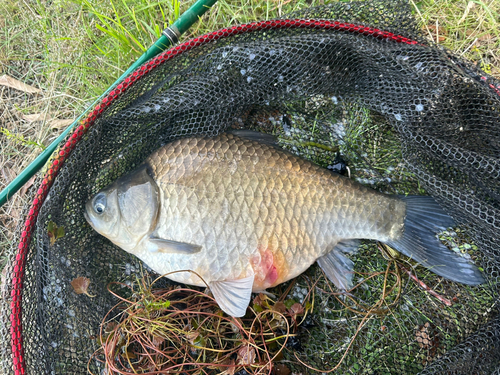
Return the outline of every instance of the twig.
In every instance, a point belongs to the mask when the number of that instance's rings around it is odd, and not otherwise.
[[[408,274],[410,278],[414,280],[419,286],[430,294],[437,298],[440,301],[447,306],[452,306],[452,302],[448,299],[442,296],[433,290],[422,281],[417,278],[413,273],[400,264],[399,267]]]

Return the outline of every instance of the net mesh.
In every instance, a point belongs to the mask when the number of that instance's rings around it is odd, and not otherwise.
[[[441,296],[441,300],[428,293],[404,271],[405,285],[398,303],[387,314],[370,317],[361,328],[338,372],[343,373],[383,374],[388,373],[488,374],[500,371],[498,292],[500,257],[500,83],[463,59],[423,38],[405,1],[371,1],[333,4],[301,11],[282,19],[222,30],[183,44],[154,59],[119,86],[89,116],[56,156],[46,175],[40,175],[33,205],[25,211],[27,221],[19,230],[19,245],[11,249],[11,260],[2,277],[0,309],[0,362],[3,373],[20,373],[23,366],[29,374],[70,374],[103,373],[103,364],[90,357],[99,346],[97,338],[102,319],[118,301],[105,289],[110,282],[132,283],[144,267],[138,259],[121,250],[91,229],[83,217],[84,204],[93,194],[135,167],[157,148],[177,138],[202,134],[212,136],[229,129],[251,129],[275,135],[282,146],[325,167],[333,166],[338,152],[350,168],[351,177],[380,191],[397,194],[425,192],[435,197],[462,227],[442,235],[453,250],[473,260],[483,269],[488,283],[474,288],[449,282],[420,267],[413,271],[424,284]],[[358,329],[361,318],[341,305],[328,291],[328,282],[323,279],[317,284],[315,308],[307,324],[298,334],[299,345],[284,354],[294,371],[306,373],[312,371],[294,360],[293,349],[308,364],[325,370],[337,364]],[[358,282],[371,273],[384,271],[388,264],[374,245],[366,242],[354,258]],[[380,299],[381,279],[373,278],[357,296],[369,305]],[[80,275],[90,279],[93,298],[75,292],[69,283]],[[65,235],[51,244],[47,228],[49,221],[64,229]],[[299,300],[307,284],[300,278],[292,291]],[[322,278],[320,270],[313,265],[307,276]]]

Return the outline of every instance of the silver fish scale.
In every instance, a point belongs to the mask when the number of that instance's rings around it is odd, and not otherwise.
[[[147,159],[160,190],[161,200],[160,214],[154,235],[162,238],[199,245],[203,247],[201,252],[193,255],[175,254],[136,254],[160,274],[173,271],[191,269],[200,274],[207,282],[243,278],[255,272],[256,278],[254,290],[276,285],[298,275],[306,269],[319,257],[330,251],[340,240],[353,238],[392,239],[401,234],[404,218],[405,204],[399,200],[373,191],[275,147],[240,138],[231,134],[223,134],[215,138],[192,138],[178,140],[161,148]],[[200,279],[186,272],[169,277],[181,282],[201,285]]]

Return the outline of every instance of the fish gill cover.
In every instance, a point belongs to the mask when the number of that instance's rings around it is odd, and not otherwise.
[[[136,167],[153,151],[178,137],[218,134],[229,129],[250,129],[275,135],[283,148],[325,167],[336,165],[340,153],[354,179],[380,191],[397,194],[431,194],[461,226],[441,233],[441,238],[451,249],[478,264],[488,282],[475,288],[447,281],[380,245],[365,242],[354,257],[354,299],[335,298],[335,291],[315,265],[301,278],[273,292],[307,309],[309,323],[297,328],[300,341],[286,347],[281,358],[294,372],[311,373],[309,366],[326,371],[341,362],[338,373],[383,374],[419,373],[490,374],[500,368],[499,272],[500,264],[500,83],[470,63],[425,39],[417,27],[406,1],[369,1],[333,4],[305,10],[280,19],[221,30],[177,46],[154,59],[109,94],[60,150],[47,175],[38,177],[39,189],[34,192],[33,205],[26,210],[26,222],[19,230],[19,245],[11,249],[11,260],[2,279],[0,366],[5,373],[70,374],[103,373],[105,366],[98,354],[101,322],[121,312],[112,310],[136,285],[142,269],[140,262],[92,230],[83,216],[85,202],[105,186]],[[217,369],[207,367],[199,371],[218,373]],[[121,346],[128,359],[128,347]],[[131,303],[140,297],[131,294]]]

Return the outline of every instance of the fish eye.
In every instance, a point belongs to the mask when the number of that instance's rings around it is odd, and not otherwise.
[[[97,214],[101,214],[105,211],[106,207],[106,196],[103,194],[99,194],[95,197],[94,202],[94,207],[93,205],[94,210]]]
[[[97,203],[95,206],[95,211],[99,214],[103,213],[105,208],[104,204],[100,203]]]

